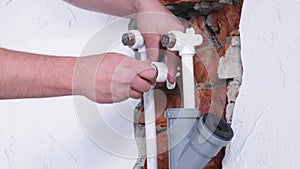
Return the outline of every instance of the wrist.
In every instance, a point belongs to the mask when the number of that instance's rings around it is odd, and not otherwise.
[[[104,59],[103,55],[95,55],[93,56],[77,57],[76,63],[73,70],[72,87],[72,94],[75,95],[79,95],[84,96],[90,99],[95,101],[96,99],[95,88],[95,84],[98,71],[98,70],[101,65],[102,60]]]

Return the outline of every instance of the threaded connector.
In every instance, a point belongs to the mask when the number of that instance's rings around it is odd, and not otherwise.
[[[167,34],[163,35],[161,39],[161,43],[163,47],[172,48],[175,46],[176,40],[175,35],[172,33]]]
[[[132,46],[136,43],[135,36],[134,34],[129,32],[130,33],[124,33],[122,36],[122,43],[124,46],[128,46],[131,47]]]

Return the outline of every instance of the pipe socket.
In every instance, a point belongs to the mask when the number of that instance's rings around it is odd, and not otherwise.
[[[198,109],[187,109],[178,108],[174,109],[169,109],[165,112],[165,116],[168,120],[168,133],[170,150],[169,151],[169,165],[170,169],[197,169],[204,168],[209,161],[219,152],[221,148],[227,145],[231,140],[233,136],[233,132],[231,128],[224,120],[213,114],[209,113],[204,115],[198,120],[200,113]]]

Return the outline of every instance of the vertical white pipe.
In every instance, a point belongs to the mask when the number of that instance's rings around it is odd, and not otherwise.
[[[157,169],[158,166],[157,161],[157,146],[156,135],[155,108],[154,93],[153,89],[154,87],[153,85],[149,91],[144,93],[143,97],[144,103],[144,109],[145,123],[146,143],[147,164],[147,169]],[[141,56],[141,60],[147,60],[146,53],[144,45],[139,51],[139,52]]]
[[[152,169],[157,169],[157,149],[156,132],[155,113],[154,91],[151,88],[148,92],[144,93],[144,97],[143,95],[144,101],[144,106],[145,122],[146,144],[147,162],[147,168]]]
[[[154,86],[153,85],[149,91],[144,93],[143,97],[144,103],[145,127],[146,139],[146,143],[147,163],[147,168],[150,169],[157,169],[157,148],[156,133],[155,112],[154,92],[153,90]],[[146,50],[143,38],[138,30],[130,30],[129,33],[133,34],[135,39],[134,38],[135,43],[131,46],[128,46],[132,49],[137,49],[140,54],[141,60],[143,61],[147,59]],[[127,35],[125,39],[124,43],[122,39],[123,45],[125,42],[125,45],[130,45],[128,40],[130,40],[126,38],[130,38],[127,33]],[[165,80],[167,77],[167,72],[166,75]],[[160,74],[158,71],[158,75]],[[159,69],[156,70],[159,71]]]
[[[195,93],[194,76],[194,72],[193,59],[193,55],[182,55],[182,70],[183,88],[183,102],[184,108],[195,108]]]

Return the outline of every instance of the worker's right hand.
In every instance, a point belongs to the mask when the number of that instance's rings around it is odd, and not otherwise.
[[[155,0],[149,0],[147,1],[137,1],[140,2],[137,9],[137,22],[139,31],[143,34],[143,36],[147,50],[147,58],[151,61],[158,61],[159,57],[160,40],[163,34],[167,34],[170,31],[179,31],[184,32],[185,28],[179,19],[175,16],[163,5],[159,1]],[[180,60],[176,53],[171,51],[166,51],[165,56],[167,56],[166,60],[168,68],[168,78],[169,82],[174,83],[176,76],[177,69]]]
[[[130,97],[133,98],[141,98],[144,92],[148,91],[150,89],[151,85],[155,83],[156,74],[156,70],[151,66],[149,61],[140,61],[136,60],[124,55],[116,53],[107,53],[107,54],[84,57],[78,58],[78,60],[74,71],[73,90],[73,94],[78,95],[83,95],[92,100],[99,103],[108,103],[119,102],[124,100]]]

